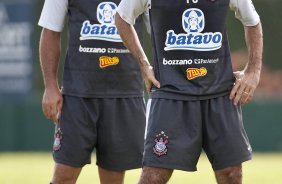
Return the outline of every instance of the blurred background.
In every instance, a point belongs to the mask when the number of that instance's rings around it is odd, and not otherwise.
[[[52,122],[44,118],[41,108],[41,99],[43,91],[43,83],[38,56],[38,45],[41,28],[37,24],[44,1],[36,0],[1,0],[0,3],[0,161],[4,154],[15,152],[34,152],[43,151],[50,152],[53,142],[53,138],[54,126]],[[256,8],[261,18],[264,32],[264,51],[263,68],[261,76],[261,81],[258,87],[253,101],[243,107],[244,121],[245,127],[252,145],[254,152],[273,153],[282,153],[282,49],[281,45],[282,41],[282,0],[253,0]],[[244,38],[244,31],[240,22],[234,18],[234,13],[230,12],[227,24],[228,32],[232,54],[233,64],[234,70],[242,69],[247,60],[247,53]],[[63,48],[59,76],[61,79],[67,40],[67,35],[65,30],[62,38]],[[145,37],[145,48],[150,48],[149,37]],[[150,49],[146,51],[151,56]]]

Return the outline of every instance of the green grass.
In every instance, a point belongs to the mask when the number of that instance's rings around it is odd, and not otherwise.
[[[26,153],[0,153],[0,184],[47,184],[52,176],[53,168],[53,162],[51,153],[36,153],[28,152]],[[243,164],[244,176],[244,184],[282,184],[282,153],[269,153],[265,154],[259,153],[255,153],[252,161],[247,162]],[[214,177],[213,172],[205,155],[201,155],[198,165],[198,171],[190,173],[191,172],[175,171],[169,183],[170,184],[216,184]],[[82,172],[77,183],[80,184],[97,184],[99,183],[96,164],[92,164],[85,167]],[[140,175],[141,169],[133,170],[126,173],[125,184],[133,184],[137,182]],[[95,163],[95,155],[93,155],[92,162]]]

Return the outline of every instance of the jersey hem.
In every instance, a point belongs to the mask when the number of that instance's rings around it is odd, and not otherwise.
[[[160,98],[165,99],[182,100],[204,100],[211,99],[223,96],[230,94],[230,91],[228,91],[216,94],[208,95],[199,95],[181,94],[174,93],[162,91],[151,92],[150,98],[154,99],[154,98],[156,99]]]
[[[62,93],[63,95],[74,96],[84,98],[131,98],[140,97],[144,97],[144,93],[134,94],[110,94],[106,95],[96,94],[83,94],[67,92],[63,91]]]

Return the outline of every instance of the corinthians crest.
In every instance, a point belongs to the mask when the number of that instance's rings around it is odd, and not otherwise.
[[[169,143],[168,136],[167,137],[163,131],[160,134],[156,135],[155,142],[155,146],[154,144],[153,150],[156,155],[160,157],[160,156],[165,155],[167,154],[168,150],[167,144]]]
[[[58,151],[61,147],[61,140],[63,136],[62,137],[63,134],[61,130],[59,129],[61,128],[58,128],[54,136],[54,138],[53,151]]]

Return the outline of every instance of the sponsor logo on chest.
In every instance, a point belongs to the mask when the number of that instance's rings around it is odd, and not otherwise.
[[[89,20],[87,20],[83,22],[80,34],[80,40],[101,40],[115,42],[122,42],[122,41],[115,25],[114,21],[114,17],[117,7],[116,3],[110,2],[101,2],[97,7],[97,19],[99,23],[100,24],[91,24]]]
[[[174,30],[168,30],[166,34],[165,48],[164,49],[165,51],[174,50],[184,50],[207,51],[212,51],[221,48],[222,44],[222,34],[219,32],[210,32],[202,33],[205,27],[205,18],[204,14],[200,9],[196,8],[192,8],[185,10],[182,15],[182,25],[183,29],[186,33],[175,34]]]
[[[117,57],[110,57],[106,56],[102,56],[99,58],[100,64],[100,68],[104,68],[109,66],[116,65],[119,63],[119,58]]]
[[[207,73],[207,69],[204,67],[200,67],[202,68],[189,68],[186,70],[187,74],[187,79],[189,80],[196,79],[194,78],[205,76]]]

